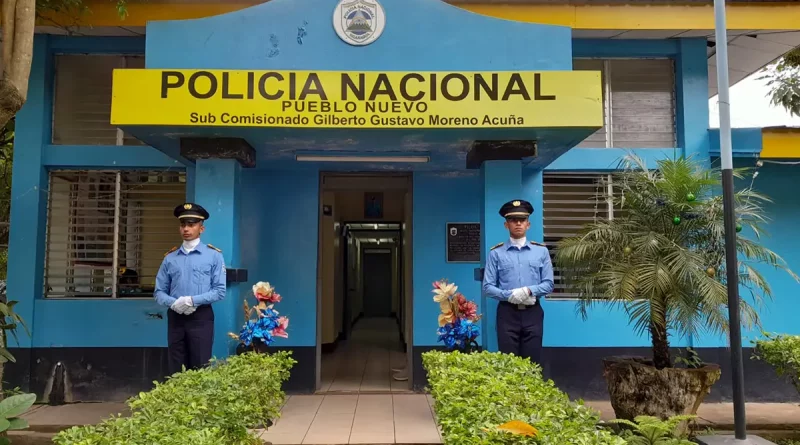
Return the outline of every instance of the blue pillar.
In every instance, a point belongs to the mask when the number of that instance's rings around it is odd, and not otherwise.
[[[543,216],[543,169],[532,171],[525,171],[523,174],[522,195],[522,199],[528,200],[532,205],[534,210],[529,219],[531,225],[527,235],[528,240],[544,243]]]
[[[238,161],[229,159],[197,160],[194,177],[194,202],[206,208],[210,215],[204,232],[201,238],[203,242],[212,244],[222,250],[226,268],[239,268],[241,263],[239,242],[241,167]],[[240,284],[228,284],[226,296],[224,300],[213,305],[215,316],[215,327],[213,354],[217,359],[226,357],[235,351],[236,342],[228,337],[228,332],[238,332],[240,328],[236,323],[242,318],[238,311],[241,311]]]
[[[503,226],[504,221],[498,212],[503,204],[513,199],[522,198],[522,165],[520,160],[507,161],[485,161],[481,168],[481,175],[483,187],[483,197],[481,209],[482,244],[481,255],[481,263],[485,266],[487,256],[492,246],[505,241],[509,238],[509,233]],[[482,295],[483,319],[482,317],[483,348],[493,351],[497,350],[496,318],[497,306],[497,301]]]
[[[705,39],[688,39],[679,39],[679,52],[676,59],[677,143],[683,150],[683,155],[710,167],[708,126],[709,122],[707,47]]]
[[[186,202],[195,202],[195,166],[186,166]]]
[[[24,320],[31,334],[33,333],[35,300],[42,297],[44,282],[46,211],[48,191],[48,177],[43,165],[43,146],[49,142],[51,131],[52,64],[48,55],[48,35],[36,35],[34,39],[34,50],[29,82],[29,91],[26,103],[16,116],[14,156],[12,179],[7,295],[9,299],[20,301],[14,309]],[[19,345],[15,344],[13,339],[9,339],[9,347],[31,348],[31,339],[21,328],[18,332]]]

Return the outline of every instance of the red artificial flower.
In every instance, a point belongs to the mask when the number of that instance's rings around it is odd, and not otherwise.
[[[461,315],[465,318],[473,321],[477,319],[477,307],[476,303],[469,301],[464,302],[459,304],[459,311]]]
[[[275,337],[288,338],[288,334],[286,330],[289,324],[289,319],[284,316],[278,318],[278,326],[272,330],[271,334]]]

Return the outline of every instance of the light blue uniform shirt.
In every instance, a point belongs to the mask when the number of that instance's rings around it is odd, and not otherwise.
[[[179,298],[183,296],[191,296],[194,306],[209,304],[222,300],[226,293],[226,272],[223,257],[221,253],[200,242],[188,255],[182,246],[166,256],[161,265],[156,278],[155,299],[157,303],[169,307]]]
[[[519,249],[507,240],[504,244],[490,251],[486,263],[482,288],[485,295],[500,301],[507,301],[511,295],[513,289],[525,287],[529,289],[532,295],[540,298],[547,295],[553,291],[554,285],[553,269],[549,251],[546,247],[528,242]]]

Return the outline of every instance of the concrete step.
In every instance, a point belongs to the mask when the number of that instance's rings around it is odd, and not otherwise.
[[[9,431],[8,437],[13,445],[52,445],[52,438],[56,433],[50,433],[31,431]]]

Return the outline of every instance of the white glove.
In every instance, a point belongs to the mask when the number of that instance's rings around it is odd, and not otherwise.
[[[522,303],[526,305],[535,305],[537,300],[537,297],[533,295],[529,295],[524,299]]]
[[[171,309],[180,314],[184,315],[188,315],[194,312],[197,309],[193,305],[191,297],[185,296],[179,298],[175,301],[171,307]]]
[[[523,303],[528,296],[527,291],[523,288],[512,289],[512,293],[508,300],[512,304],[519,304]]]

